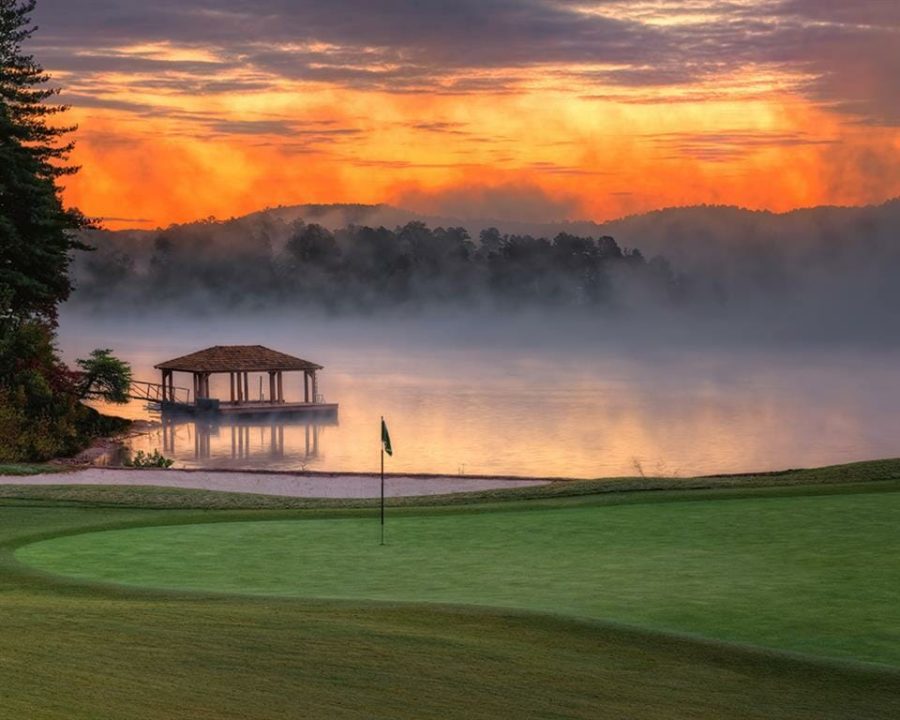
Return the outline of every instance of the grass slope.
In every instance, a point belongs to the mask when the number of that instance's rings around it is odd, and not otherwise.
[[[224,510],[158,510],[130,508],[172,498],[152,491],[115,490],[115,508],[96,506],[84,496],[75,501],[31,488],[32,496],[0,500],[0,718],[225,718],[317,717],[338,718],[630,718],[641,719],[718,718],[875,719],[900,717],[900,674],[893,670],[790,656],[521,611],[483,608],[197,594],[72,582],[28,570],[15,561],[13,552],[33,541],[93,530],[243,520],[354,518],[370,509],[239,510],[240,498],[204,493],[175,494],[179,504]],[[543,513],[612,501],[614,511],[633,510],[650,498],[662,500],[667,492],[534,499],[523,504]],[[398,531],[398,517],[414,522],[454,517],[460,510],[453,507],[395,508],[392,533]],[[493,497],[491,504],[466,508],[465,517],[501,517],[525,514]],[[880,481],[897,468],[878,473],[868,466],[864,472],[840,471],[848,481]],[[853,488],[848,498],[865,497],[864,485],[815,489],[817,500]],[[814,491],[789,488],[763,491],[780,496]],[[746,496],[745,491],[715,491],[730,496]],[[895,483],[874,483],[885,490]]]
[[[580,504],[554,509],[500,513],[459,511],[436,516],[406,513],[390,520],[388,546],[377,546],[377,525],[371,518],[223,523],[132,529],[59,538],[25,546],[16,555],[22,562],[52,572],[86,579],[166,588],[309,597],[489,605],[606,619],[801,652],[900,665],[900,607],[893,596],[900,583],[900,538],[894,522],[900,514],[900,494],[893,485],[868,494],[692,500],[611,506]]]

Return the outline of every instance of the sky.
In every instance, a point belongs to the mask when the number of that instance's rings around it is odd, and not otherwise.
[[[389,203],[428,214],[537,221],[613,218],[669,206],[709,203],[779,211],[822,204],[856,205],[878,203],[900,195],[900,2],[892,0],[337,0],[40,0],[33,19],[40,28],[27,47],[51,74],[78,128],[73,159],[83,170],[66,182],[65,199],[111,228],[160,226],[214,216],[224,219],[267,207],[307,203]]]

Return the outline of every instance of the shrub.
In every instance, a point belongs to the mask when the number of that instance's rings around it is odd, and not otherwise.
[[[52,328],[44,322],[33,320],[20,322],[0,318],[0,462],[38,462],[57,457],[73,455],[87,446],[94,438],[119,432],[128,427],[128,420],[104,416],[80,402],[75,377],[59,359],[54,348]]]
[[[131,457],[126,459],[124,463],[127,467],[144,468],[159,468],[168,469],[174,464],[174,460],[166,457],[161,454],[157,448],[149,454],[139,450]]]

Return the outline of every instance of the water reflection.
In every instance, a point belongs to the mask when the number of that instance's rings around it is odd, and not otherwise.
[[[156,428],[133,439],[130,443],[132,450],[150,452],[159,448],[166,457],[174,458],[179,466],[192,466],[288,467],[303,468],[319,459],[321,438],[328,427],[338,427],[337,415],[295,416],[274,415],[266,416],[236,417],[222,416],[196,417],[163,414]]]
[[[502,347],[479,336],[477,345],[454,337],[391,336],[382,340],[366,335],[340,335],[341,325],[305,329],[292,340],[284,338],[284,325],[273,326],[269,336],[261,323],[247,335],[233,338],[221,329],[153,343],[117,331],[117,352],[134,365],[135,377],[153,377],[153,363],[196,348],[202,335],[207,341],[267,342],[295,355],[317,357],[325,366],[324,393],[340,405],[340,424],[320,418],[182,419],[162,424],[131,442],[133,450],[159,450],[183,468],[310,470],[330,472],[378,472],[381,415],[388,419],[395,451],[386,468],[399,473],[592,477],[631,475],[692,475],[821,465],[897,455],[900,432],[900,353],[895,351],[798,349],[618,348],[553,345]],[[62,337],[70,357],[83,357],[94,347],[105,347],[107,335]],[[140,403],[102,409],[135,419],[160,420]]]

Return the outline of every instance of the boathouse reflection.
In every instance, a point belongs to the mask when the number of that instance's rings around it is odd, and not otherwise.
[[[338,425],[337,416],[286,416],[282,415],[260,416],[198,416],[192,417],[164,414],[161,419],[161,429],[163,454],[184,460],[190,457],[195,461],[213,460],[227,464],[229,460],[242,463],[281,461],[286,458],[306,463],[320,457],[320,436],[325,427]]]

